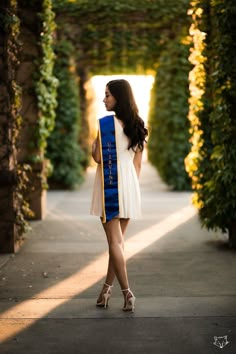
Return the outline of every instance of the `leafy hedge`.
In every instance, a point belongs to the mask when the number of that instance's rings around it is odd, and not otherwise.
[[[163,46],[162,39],[162,32],[169,33],[175,38],[177,28],[186,23],[186,15],[189,4],[189,0],[170,0],[166,1],[160,0],[151,1],[143,0],[118,0],[114,1],[106,0],[95,1],[87,0],[79,1],[57,0],[53,0],[54,8],[57,15],[58,28],[63,32],[67,32],[68,37],[74,43],[77,48],[78,58],[78,66],[86,67],[92,75],[103,74],[130,73],[139,72],[143,73],[144,69],[150,70],[155,65],[159,56],[160,50]]]
[[[39,111],[39,119],[35,134],[38,153],[34,157],[35,162],[43,160],[47,144],[47,138],[54,127],[55,117],[55,109],[57,105],[57,101],[56,99],[58,82],[53,72],[55,60],[55,54],[53,48],[54,37],[53,38],[56,27],[54,19],[55,15],[52,9],[52,0],[42,0],[42,11],[38,15],[41,26],[40,39],[39,43],[41,51],[41,55],[37,62],[38,71],[35,74],[35,88]]]
[[[121,0],[114,2],[107,0],[96,2],[86,0],[82,2],[69,2],[65,0],[55,0],[54,4],[59,32],[72,42],[76,49],[76,59],[78,72],[86,72],[85,78],[95,74],[135,73],[144,74],[151,71],[155,73],[160,60],[158,75],[158,107],[153,105],[153,120],[150,125],[155,126],[156,112],[159,108],[162,121],[170,125],[172,141],[167,139],[160,142],[158,146],[158,162],[162,176],[167,183],[171,184],[174,189],[185,189],[190,187],[189,179],[184,168],[184,158],[189,151],[188,134],[187,106],[188,92],[188,73],[190,65],[188,61],[188,47],[186,36],[189,19],[187,12],[190,0],[170,0],[163,3],[163,0],[150,1],[142,0],[135,2],[131,0]],[[158,136],[154,127],[149,141],[150,147],[150,155],[154,156],[153,162],[156,166],[157,151],[155,142]],[[167,144],[165,151],[161,154],[163,143]]]
[[[17,163],[17,155],[19,143],[19,135],[22,124],[22,119],[20,112],[22,101],[22,92],[16,80],[16,73],[19,66],[19,53],[20,43],[19,39],[20,31],[20,20],[18,16],[18,5],[16,0],[6,0],[0,3],[0,38],[1,46],[0,54],[1,70],[1,87],[0,110],[1,117],[0,130],[1,149],[0,152],[0,166],[1,188],[4,188],[4,193],[1,193],[1,231],[1,248],[0,252],[11,252],[12,250],[8,249],[11,239],[12,231],[14,240],[19,240],[24,232],[28,229],[28,224],[25,218],[31,215],[28,204],[24,199],[24,192],[28,181],[25,173],[29,165]]]
[[[188,84],[188,75],[190,67],[188,60],[189,46],[189,39],[186,35],[181,38],[169,41],[166,48],[162,53],[159,59],[159,64],[156,77],[151,96],[151,105],[149,118],[150,136],[148,143],[148,157],[152,164],[157,168],[159,173],[163,180],[175,190],[185,190],[190,188],[190,180],[185,170],[184,159],[188,153],[190,148],[189,139],[189,122],[187,118],[188,110],[188,99],[189,95]]]
[[[73,61],[73,46],[69,42],[62,40],[56,46],[55,50],[57,55],[57,59],[55,67],[55,74],[59,81],[58,94],[58,105],[56,111],[56,119],[55,128],[48,139],[47,156],[51,161],[53,166],[53,172],[49,180],[49,185],[53,186],[71,188],[75,187],[83,178],[83,170],[82,166],[84,158],[85,158],[84,153],[78,143],[79,135],[80,118],[79,101],[78,81],[76,77],[75,69],[75,65]]]
[[[36,80],[35,89],[30,92],[33,97],[37,96],[37,100],[39,111],[39,118],[36,125],[35,133],[36,139],[32,143],[33,147],[29,149],[27,162],[36,162],[42,160],[46,145],[46,139],[53,125],[54,114],[54,110],[56,102],[55,97],[56,85],[57,81],[52,76],[53,60],[54,58],[52,48],[53,32],[55,28],[55,24],[53,20],[54,16],[51,6],[51,0],[32,0],[30,3],[25,0],[4,0],[1,4],[0,22],[2,47],[2,57],[4,69],[4,81],[8,81],[5,94],[9,93],[9,98],[5,99],[4,115],[9,110],[7,121],[7,126],[4,121],[5,126],[4,131],[5,136],[3,140],[7,145],[7,154],[3,157],[3,162],[9,160],[2,170],[4,174],[9,172],[15,177],[13,189],[7,189],[8,196],[3,199],[9,200],[9,204],[5,207],[7,218],[6,223],[9,230],[6,244],[12,242],[13,245],[16,240],[15,237],[20,239],[21,235],[28,229],[29,225],[26,219],[32,217],[33,215],[26,197],[32,181],[28,180],[32,170],[29,164],[19,162],[19,141],[22,125],[26,123],[20,113],[24,96],[24,92],[18,84],[18,78],[17,71],[21,62],[25,48],[22,42],[21,34],[24,20],[22,16],[22,10],[29,10],[29,15],[33,10],[38,16],[39,21],[30,30],[35,31],[40,55],[35,65],[37,68],[35,82]],[[9,218],[11,205],[13,205],[14,211]],[[39,179],[44,183],[44,177],[39,173]],[[2,229],[1,232],[5,233],[7,229]],[[37,117],[35,113],[35,121]]]
[[[190,29],[190,33],[192,37],[192,44],[191,53],[189,59],[194,66],[189,76],[190,80],[189,118],[191,126],[191,150],[185,160],[186,169],[192,181],[192,187],[195,192],[193,198],[193,202],[195,206],[200,209],[203,205],[202,200],[204,192],[204,188],[203,187],[212,174],[210,160],[210,156],[212,148],[211,137],[211,123],[209,119],[212,110],[211,99],[211,89],[209,85],[207,85],[207,77],[210,78],[208,55],[206,48],[210,38],[205,34],[209,32],[210,28],[209,16],[210,10],[208,2],[204,0],[197,1],[192,3],[192,8],[190,12],[192,15],[193,22]]]
[[[192,2],[192,14],[193,24],[192,29],[193,45],[191,60],[195,66],[191,74],[191,103],[189,115],[193,132],[192,149],[186,161],[186,166],[192,179],[193,189],[195,190],[194,203],[199,209],[200,218],[203,225],[210,229],[219,228],[223,231],[231,230],[236,221],[236,147],[235,143],[236,133],[235,115],[236,103],[236,43],[233,37],[236,29],[236,8],[233,0],[228,0],[223,2],[215,1],[197,0]]]

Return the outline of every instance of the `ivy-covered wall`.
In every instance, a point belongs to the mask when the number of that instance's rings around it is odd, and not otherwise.
[[[188,35],[188,28],[183,28],[181,36],[174,39],[169,39],[165,48],[161,53],[158,63],[158,67],[154,84],[151,95],[151,103],[149,115],[149,122],[150,136],[148,142],[148,156],[150,161],[157,169],[162,179],[174,190],[183,190],[190,189],[190,180],[185,169],[184,160],[190,149],[189,136],[189,122],[187,118],[188,112],[189,85],[188,81],[188,77],[190,66],[188,59],[190,39]]]
[[[14,252],[17,246],[21,233],[25,230],[24,211],[24,201],[22,195],[22,185],[25,177],[24,173],[17,164],[18,137],[22,121],[19,112],[21,104],[21,90],[16,81],[16,73],[18,65],[19,47],[19,28],[20,22],[17,13],[17,2],[14,0],[5,0],[0,3],[0,100],[0,173],[0,252],[5,253]]]
[[[137,2],[120,0],[115,3],[105,0],[98,2],[85,1],[81,3],[63,0],[54,2],[54,7],[57,14],[58,33],[72,43],[76,49],[76,56],[77,72],[80,78],[81,94],[87,80],[94,74],[113,74],[118,73],[135,74],[155,73],[158,67],[156,85],[153,91],[153,98],[152,111],[149,124],[151,134],[148,145],[149,157],[165,181],[173,188],[178,190],[190,188],[189,178],[184,167],[184,159],[189,151],[189,123],[187,119],[188,105],[188,74],[190,66],[188,60],[189,40],[187,34],[190,20],[187,12],[189,5],[189,0],[167,1],[163,7],[163,1],[159,0],[149,2],[142,0]],[[81,111],[82,115],[82,129],[86,131],[84,125],[87,120],[86,116],[86,107],[83,106]],[[87,143],[87,135],[81,143],[84,148]],[[82,106],[86,102],[84,94],[81,100]],[[163,129],[168,132],[164,138]],[[167,138],[171,135],[171,139]]]
[[[72,44],[64,39],[57,42],[55,50],[57,58],[54,72],[59,81],[58,94],[58,105],[56,111],[56,121],[55,128],[48,139],[47,156],[51,161],[53,168],[52,174],[49,179],[49,187],[73,188],[80,183],[83,178],[84,169],[82,168],[85,155],[78,142],[79,138],[81,123],[79,92],[79,86],[74,59],[74,49]]]
[[[204,226],[211,229],[219,228],[224,232],[229,231],[230,243],[236,247],[236,147],[234,143],[236,136],[235,111],[236,105],[236,44],[234,36],[236,25],[236,8],[233,0],[229,0],[222,2],[217,1],[197,0],[192,2],[192,17],[193,23],[191,29],[193,41],[193,46],[190,60],[195,65],[190,75],[191,83],[191,92],[189,118],[191,123],[192,137],[192,149],[186,160],[186,167],[192,180],[193,188],[195,192],[194,203],[198,208],[201,221]]]
[[[47,139],[54,127],[55,119],[56,116],[55,109],[57,105],[57,100],[56,100],[58,81],[54,74],[55,55],[53,46],[56,26],[55,21],[55,14],[52,8],[52,0],[42,0],[42,9],[38,14],[39,22],[41,26],[39,35],[40,37],[40,57],[36,63],[39,70],[34,75],[35,90],[37,97],[39,112],[39,118],[36,131],[35,130],[36,136],[37,148],[39,151],[38,158],[43,159],[46,151]]]
[[[19,159],[26,161],[32,164],[43,161],[48,137],[54,126],[55,119],[56,93],[58,82],[53,73],[55,58],[53,47],[56,26],[54,19],[55,16],[51,4],[51,0],[33,0],[30,4],[25,0],[18,0],[18,9],[20,20],[20,37],[21,43],[20,64],[17,76],[18,81],[22,87],[23,99],[21,111],[24,123],[21,132],[22,135]]]
[[[189,5],[189,0],[170,1],[122,0],[114,2],[107,0],[96,2],[88,0],[80,1],[55,0],[52,8],[52,0],[3,0],[0,4],[0,71],[2,79],[0,83],[0,135],[1,139],[0,160],[0,233],[1,251],[14,251],[15,241],[26,228],[25,216],[30,214],[23,190],[27,188],[29,201],[34,189],[36,201],[40,200],[42,192],[47,185],[45,163],[46,150],[54,165],[54,172],[50,181],[70,188],[80,181],[88,160],[86,116],[86,82],[93,74],[131,73],[144,74],[150,71],[157,73],[152,95],[150,121],[149,158],[158,169],[163,179],[175,190],[188,189],[189,180],[184,170],[183,160],[189,149],[189,124],[192,148],[185,161],[195,194],[194,201],[198,208],[203,225],[209,228],[219,228],[224,231],[228,230],[233,244],[236,233],[236,180],[235,121],[234,117],[236,88],[235,42],[233,36],[235,32],[236,10],[233,0],[191,0],[191,25],[192,46],[190,58],[193,69],[190,74],[189,122],[186,118],[188,107],[188,72],[190,68],[188,61],[189,39],[186,31],[190,18],[186,16]],[[57,53],[57,64],[54,72],[55,56],[54,47]],[[57,86],[59,104],[56,111]],[[60,157],[58,153],[58,141],[60,141]],[[19,37],[22,43],[19,49]]]
[[[92,75],[98,74],[143,73],[151,68],[155,69],[158,57],[163,44],[163,32],[168,36],[174,38],[181,26],[186,23],[186,15],[189,4],[189,0],[170,0],[166,1],[160,0],[151,1],[143,0],[136,1],[130,0],[125,0],[113,1],[107,0],[97,1],[85,0],[81,1],[53,0],[55,11],[57,15],[57,19],[58,29],[62,31],[74,44],[77,49],[78,66],[85,69]]]
[[[30,2],[23,0],[3,0],[0,4],[0,39],[1,43],[0,54],[0,72],[1,76],[0,87],[0,110],[1,114],[0,131],[1,144],[0,155],[0,203],[1,207],[0,226],[0,252],[14,252],[22,239],[22,234],[28,229],[28,223],[26,219],[33,216],[31,209],[37,214],[37,208],[33,209],[35,205],[41,210],[42,191],[44,187],[45,175],[43,168],[43,161],[45,149],[45,140],[49,134],[54,117],[56,79],[52,78],[53,57],[52,36],[55,26],[53,22],[53,14],[50,0],[34,0]]]
[[[54,126],[55,116],[57,80],[53,74],[53,69],[55,57],[52,44],[53,45],[55,30],[54,12],[52,11],[51,0],[34,0],[29,3],[25,0],[18,0],[18,12],[20,20],[20,32],[21,50],[19,59],[20,63],[17,75],[17,80],[22,89],[22,105],[21,112],[23,124],[20,133],[20,140],[18,156],[18,161],[25,165],[30,166],[27,174],[28,180],[25,186],[25,190],[24,198],[28,203],[35,219],[41,219],[45,216],[46,210],[46,202],[47,172],[49,164],[45,162],[45,155],[47,139]]]

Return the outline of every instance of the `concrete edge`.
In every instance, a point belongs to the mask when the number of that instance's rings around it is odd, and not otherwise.
[[[1,269],[7,264],[10,259],[12,255],[10,254],[0,254],[0,269]]]

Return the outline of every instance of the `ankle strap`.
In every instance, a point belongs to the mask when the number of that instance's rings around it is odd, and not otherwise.
[[[121,289],[122,293],[123,292],[129,291],[130,293],[130,288],[126,288],[128,289]]]
[[[104,282],[104,285],[108,287],[113,287],[113,285],[110,285]]]

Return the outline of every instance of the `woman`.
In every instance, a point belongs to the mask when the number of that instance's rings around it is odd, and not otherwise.
[[[138,109],[134,99],[130,84],[125,80],[121,79],[109,81],[106,87],[104,102],[107,111],[115,111],[115,116],[111,115],[104,117],[99,120],[99,128],[97,137],[92,145],[92,155],[94,159],[98,164],[95,178],[91,210],[91,214],[100,216],[103,224],[107,239],[109,248],[109,259],[106,279],[100,294],[97,300],[97,306],[102,306],[106,308],[111,295],[111,289],[116,276],[124,296],[124,304],[123,311],[134,311],[134,307],[135,297],[129,287],[128,278],[124,253],[124,234],[130,218],[139,218],[141,214],[140,192],[138,180],[141,167],[142,153],[144,146],[145,139],[148,133],[143,121],[138,114]]]

